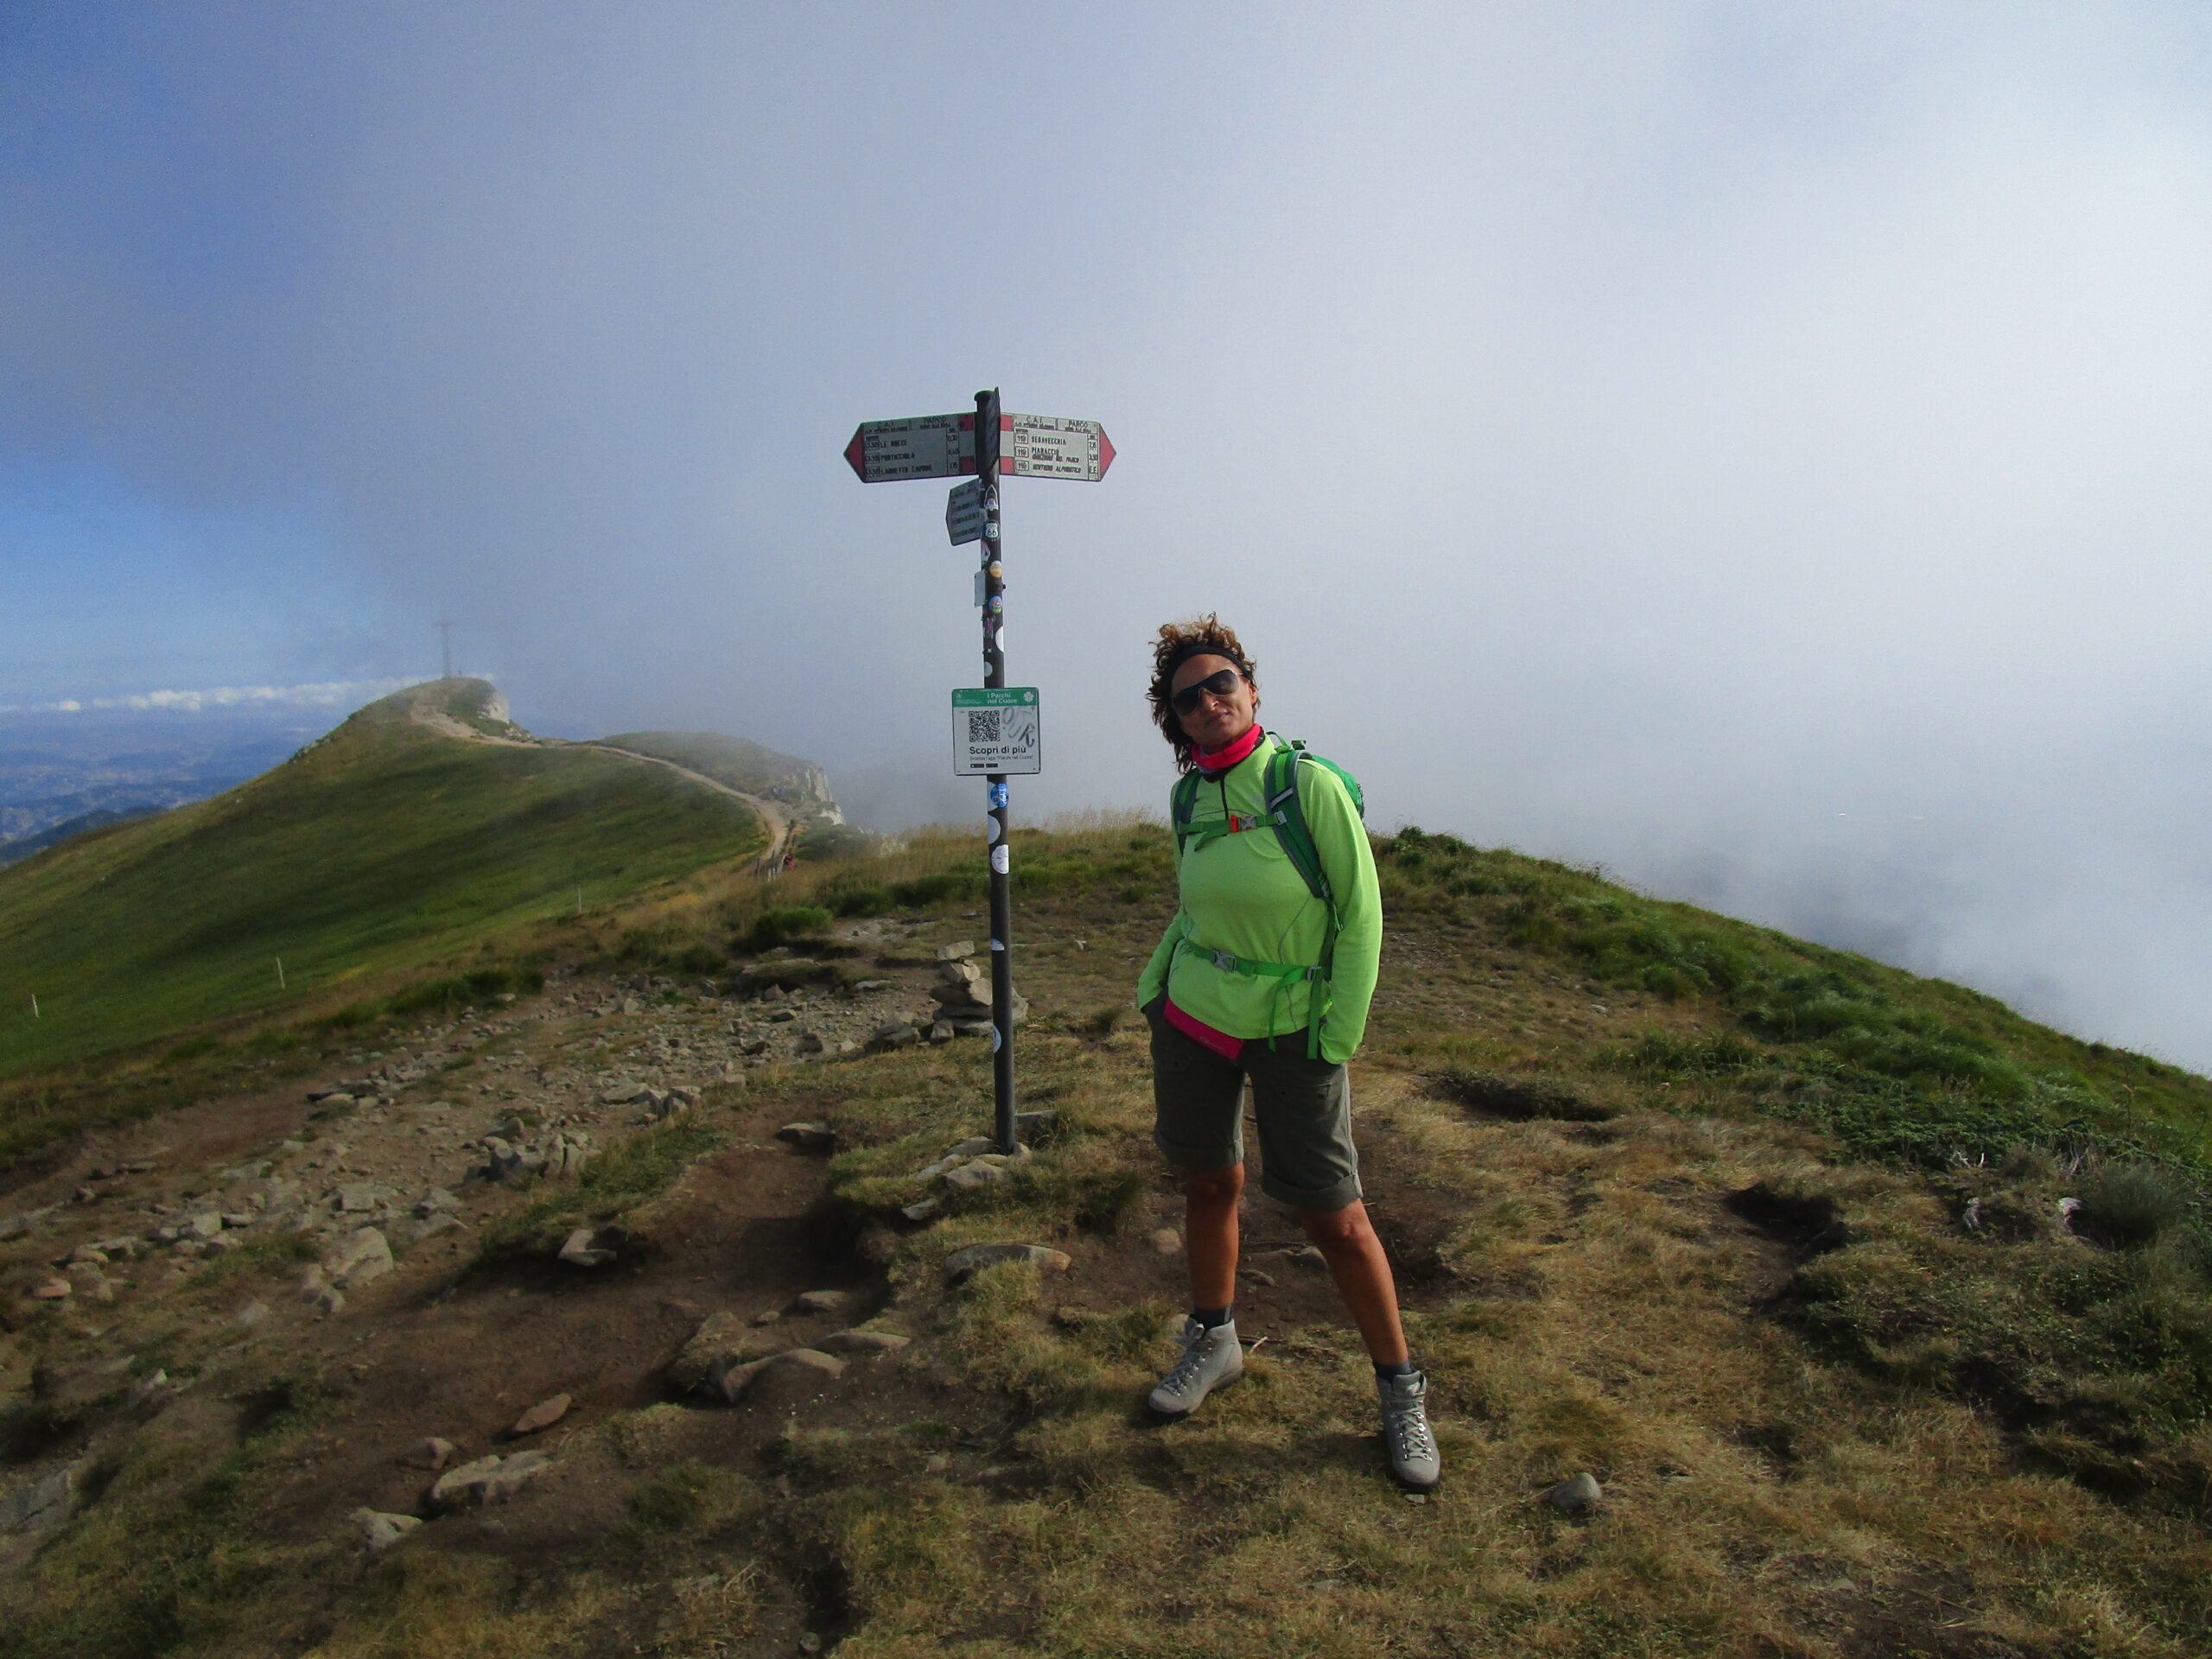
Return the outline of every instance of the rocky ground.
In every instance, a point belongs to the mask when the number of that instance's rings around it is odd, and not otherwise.
[[[782,1364],[821,1379],[907,1343],[897,1332],[850,1329],[869,1308],[843,1249],[813,1250],[800,1236],[822,1191],[817,1158],[834,1144],[825,1126],[749,1122],[743,1109],[748,1076],[851,1054],[988,1034],[988,981],[971,939],[932,939],[971,917],[935,925],[878,921],[844,929],[836,948],[874,957],[864,969],[772,951],[737,982],[552,977],[544,994],[423,1028],[384,1048],[351,1052],[341,1071],[307,1087],[214,1103],[87,1141],[67,1164],[13,1193],[0,1230],[7,1323],[32,1338],[0,1345],[10,1397],[57,1440],[0,1498],[0,1559],[16,1558],[69,1516],[101,1458],[238,1351],[367,1349],[354,1370],[394,1379],[375,1475],[328,1497],[378,1549],[434,1516],[497,1501],[554,1466],[543,1452],[492,1449],[587,1416],[579,1405],[703,1389],[734,1402]],[[752,1298],[713,1312],[673,1290],[658,1304],[655,1338],[613,1367],[595,1363],[591,1320],[540,1320],[537,1306],[598,1274],[636,1287],[625,1236],[575,1229],[541,1277],[526,1284],[470,1283],[464,1306],[448,1309],[489,1229],[527,1206],[540,1176],[577,1175],[641,1132],[712,1119],[718,1133],[758,1135],[703,1173],[717,1216],[747,1217],[717,1273],[694,1256],[671,1283]],[[981,1141],[949,1147],[928,1175],[953,1189],[995,1178],[1004,1162]],[[499,1323],[526,1332],[531,1361],[487,1365],[486,1298]],[[401,1363],[406,1350],[460,1357],[434,1382],[429,1364]],[[669,1382],[659,1363],[671,1342],[683,1344]],[[377,1328],[402,1315],[413,1321],[404,1337]]]
[[[1246,1377],[1192,1420],[1162,1428],[1141,1411],[1185,1287],[1175,1182],[1150,1149],[1145,1036],[1128,994],[1162,917],[1120,891],[1033,904],[1019,970],[1039,1009],[1021,1043],[1022,1149],[991,1150],[978,915],[937,910],[846,926],[817,945],[759,956],[716,981],[553,971],[543,990],[339,1053],[321,1074],[203,1102],[79,1141],[0,1205],[0,1649],[39,1656],[658,1656],[1085,1653],[1694,1655],[2179,1659],[2201,1649],[2208,1545],[2193,1512],[2110,1498],[2040,1464],[2005,1422],[1898,1368],[1857,1363],[1805,1338],[1805,1311],[1848,1291],[2090,1272],[2101,1258],[2059,1218],[2056,1177],[1977,1167],[1930,1174],[1854,1161],[1808,1130],[1607,1061],[1630,1043],[1697,1038],[1695,1006],[1573,978],[1497,927],[1397,926],[1354,1091],[1367,1196],[1430,1377],[1448,1477],[1434,1495],[1400,1494],[1376,1455],[1372,1374],[1294,1218],[1249,1192],[1237,1305]],[[1993,1220],[2032,1209],[2050,1224],[2015,1238]]]

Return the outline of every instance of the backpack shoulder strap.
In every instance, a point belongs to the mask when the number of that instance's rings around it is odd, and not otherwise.
[[[1306,821],[1298,786],[1300,763],[1313,760],[1300,743],[1291,742],[1271,753],[1263,776],[1264,805],[1283,849],[1313,896],[1332,905],[1332,897],[1318,849]]]
[[[1199,779],[1196,771],[1189,771],[1180,775],[1171,792],[1171,828],[1176,840],[1179,853],[1186,836],[1193,813]]]

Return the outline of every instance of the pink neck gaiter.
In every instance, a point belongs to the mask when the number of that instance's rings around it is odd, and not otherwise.
[[[1235,766],[1250,755],[1264,737],[1264,728],[1256,721],[1243,734],[1219,750],[1210,752],[1194,749],[1192,758],[1200,770],[1210,775],[1217,775]]]

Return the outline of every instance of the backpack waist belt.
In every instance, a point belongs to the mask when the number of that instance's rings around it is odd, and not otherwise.
[[[1276,981],[1268,1010],[1268,1042],[1272,1045],[1275,1033],[1277,1011],[1292,984],[1303,981],[1310,983],[1307,1058],[1319,1058],[1319,1034],[1325,1007],[1325,988],[1330,974],[1327,964],[1287,964],[1262,961],[1205,947],[1186,938],[1179,943],[1178,950],[1207,959],[1220,972]]]

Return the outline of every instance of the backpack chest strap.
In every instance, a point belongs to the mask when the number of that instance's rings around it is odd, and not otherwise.
[[[1194,821],[1180,826],[1179,833],[1185,843],[1205,841],[1224,836],[1249,832],[1275,826],[1276,819],[1264,814],[1232,813],[1224,817]]]

